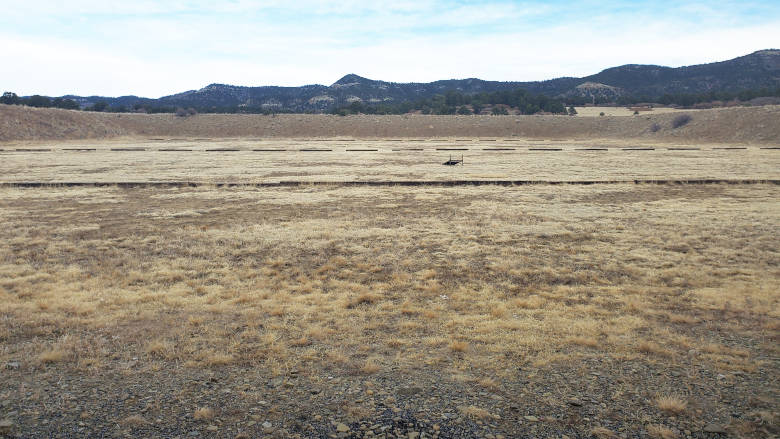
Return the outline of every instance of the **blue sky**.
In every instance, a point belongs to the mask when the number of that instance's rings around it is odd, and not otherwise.
[[[394,2],[293,0],[242,0],[220,1],[196,0],[0,0],[0,42],[5,60],[0,67],[0,89],[24,94],[137,95],[155,97],[202,87],[214,82],[238,85],[276,85],[331,84],[347,73],[396,82],[425,82],[439,79],[477,77],[492,80],[540,80],[563,76],[585,76],[613,66],[632,63],[678,66],[725,60],[761,49],[780,48],[780,3],[776,1],[640,1],[521,1],[487,0],[477,1],[399,0]]]

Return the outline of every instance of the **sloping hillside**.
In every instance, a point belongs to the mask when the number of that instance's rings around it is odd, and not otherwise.
[[[780,140],[780,106],[750,107],[691,111],[692,122],[678,128],[672,128],[672,120],[680,114],[654,114],[638,116],[604,117],[532,116],[436,116],[414,115],[386,116],[281,115],[275,116],[249,115],[201,114],[185,118],[167,114],[158,115],[97,113],[0,105],[0,142],[23,141],[93,139],[124,137],[188,137],[211,138],[241,137],[264,138],[329,137],[381,138],[396,137],[516,137],[550,139],[637,139],[649,142],[683,142],[779,144]]]

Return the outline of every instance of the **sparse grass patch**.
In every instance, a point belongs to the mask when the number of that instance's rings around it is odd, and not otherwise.
[[[677,431],[662,425],[655,424],[647,425],[647,431],[650,436],[654,439],[675,439],[679,437],[679,435]]]
[[[487,409],[480,408],[472,405],[470,406],[459,407],[460,412],[465,416],[471,419],[476,420],[484,420],[489,419],[493,417]]]

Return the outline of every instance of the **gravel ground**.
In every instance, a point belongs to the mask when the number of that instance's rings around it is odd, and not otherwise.
[[[34,367],[22,361],[8,363],[2,375],[0,399],[7,437],[21,438],[56,437],[160,437],[173,438],[206,437],[234,438],[245,437],[405,437],[409,438],[464,437],[609,437],[632,438],[649,437],[648,426],[662,425],[684,438],[747,437],[776,437],[780,431],[776,422],[778,396],[776,367],[746,373],[719,374],[691,362],[673,366],[649,361],[587,361],[583,363],[521,372],[522,380],[500,383],[491,389],[442,377],[434,370],[422,368],[412,376],[387,372],[369,376],[311,376],[303,371],[291,371],[285,376],[274,377],[254,369],[230,368],[207,371],[180,369],[173,363],[158,371],[147,370],[142,363],[116,364],[105,373],[81,373],[59,367]],[[687,396],[687,412],[678,416],[664,414],[655,407],[654,398],[671,390]],[[196,420],[195,411],[201,407],[213,408],[213,416]]]

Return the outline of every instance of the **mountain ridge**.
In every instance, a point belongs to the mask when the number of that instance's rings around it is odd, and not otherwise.
[[[766,87],[780,87],[780,49],[764,49],[729,60],[681,67],[638,64],[627,64],[605,69],[595,74],[583,77],[562,77],[541,81],[492,81],[475,78],[438,80],[426,83],[401,83],[369,79],[354,73],[346,74],[331,85],[313,84],[298,86],[242,86],[214,83],[197,90],[190,90],[154,99],[132,96],[124,96],[115,98],[67,96],[85,107],[102,100],[112,107],[142,105],[177,107],[195,107],[205,111],[232,108],[249,108],[274,111],[321,112],[356,101],[371,103],[413,101],[445,93],[450,90],[468,94],[524,89],[533,94],[541,94],[555,98],[593,98],[615,99],[621,96],[638,96],[653,99],[665,94],[686,93],[704,93],[714,91],[733,91]]]

